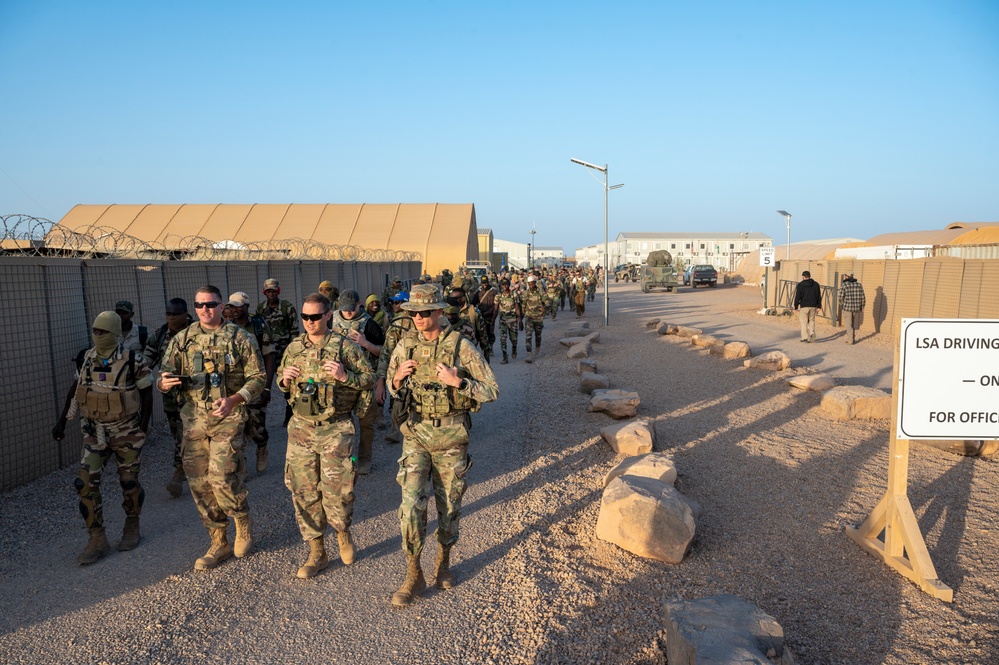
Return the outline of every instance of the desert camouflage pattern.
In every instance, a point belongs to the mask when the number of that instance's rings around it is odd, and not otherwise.
[[[386,331],[382,352],[378,359],[376,378],[386,378],[390,358],[396,346],[403,337],[416,335],[416,329],[409,311],[403,310],[392,319]]]
[[[79,496],[79,508],[88,529],[103,526],[103,502],[100,488],[103,469],[111,457],[115,457],[123,498],[122,505],[127,516],[139,516],[144,499],[144,491],[138,479],[140,468],[140,455],[146,436],[139,427],[139,414],[113,424],[103,424],[88,420],[83,421],[83,451],[78,478],[73,482]]]
[[[262,394],[251,403],[247,405],[248,415],[246,426],[246,437],[251,440],[259,447],[265,447],[270,439],[266,426],[266,413],[267,405]],[[233,320],[234,325],[242,327],[257,343],[261,356],[265,359],[270,354],[274,354],[276,350],[270,327],[262,316],[254,315],[247,319],[247,323],[244,327]]]
[[[254,314],[261,316],[270,328],[270,334],[275,346],[275,351],[278,356],[282,355],[294,336],[299,333],[298,315],[294,306],[288,300],[280,300],[277,307],[271,308],[265,300],[258,304]]]
[[[525,319],[542,320],[550,306],[549,298],[546,293],[537,288],[533,289],[529,287],[520,294],[522,312]]]
[[[403,550],[408,554],[419,554],[424,547],[429,497],[426,492],[427,481],[432,480],[438,515],[438,539],[442,544],[451,545],[458,539],[462,497],[467,487],[466,475],[471,463],[468,451],[470,418],[467,413],[476,405],[496,400],[500,393],[495,377],[485,359],[473,345],[452,331],[442,331],[437,340],[428,341],[418,332],[414,341],[397,345],[390,360],[388,377],[394,376],[400,364],[408,358],[416,359],[419,364],[416,372],[403,384],[413,392],[410,407],[411,420],[400,427],[404,437],[397,478],[403,492],[399,513]],[[434,369],[439,362],[454,367],[456,347],[459,373],[469,383],[463,391],[455,388],[433,389],[438,380]],[[431,416],[445,414],[453,421],[435,426]],[[389,388],[394,397],[399,397],[389,381]],[[422,422],[413,422],[416,413]]]

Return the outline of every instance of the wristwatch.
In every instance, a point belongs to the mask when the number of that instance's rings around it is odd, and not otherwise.
[[[466,390],[469,388],[469,384],[468,380],[463,378],[460,383],[457,390],[462,391]]]

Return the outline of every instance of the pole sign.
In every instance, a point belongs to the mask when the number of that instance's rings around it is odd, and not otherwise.
[[[901,325],[898,388],[897,439],[999,439],[999,320],[963,319],[918,319],[902,318]]]
[[[762,247],[759,249],[760,255],[760,267],[773,268],[775,261],[775,248],[771,247]]]

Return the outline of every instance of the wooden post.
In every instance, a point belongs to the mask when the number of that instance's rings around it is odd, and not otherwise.
[[[860,526],[846,527],[846,534],[871,555],[881,559],[889,566],[916,584],[926,593],[945,602],[953,602],[953,590],[939,580],[907,495],[907,484],[909,449],[909,440],[896,438],[896,432],[899,392],[898,379],[899,375],[900,351],[896,343],[894,354],[887,491],[866,520]],[[883,541],[878,538],[883,531],[885,536]],[[904,337],[900,337],[899,344],[904,343]]]

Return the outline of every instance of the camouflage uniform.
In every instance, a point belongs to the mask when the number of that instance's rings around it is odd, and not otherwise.
[[[329,523],[340,534],[350,527],[354,501],[355,467],[351,452],[354,435],[354,428],[351,413],[362,391],[370,390],[374,382],[374,372],[366,354],[358,345],[338,333],[330,332],[316,345],[307,334],[294,338],[283,357],[277,376],[283,376],[284,368],[296,366],[302,373],[289,387],[293,414],[288,426],[288,443],[285,476],[286,487],[291,491],[296,518],[303,540],[310,541],[323,536]],[[324,363],[331,360],[342,363],[348,376],[344,382],[333,381],[323,368]]]
[[[386,330],[385,341],[377,363],[376,374],[376,379],[385,380],[390,359],[393,351],[402,338],[416,336],[416,329],[411,316],[407,311],[403,310],[394,316]],[[397,442],[401,441],[401,433],[398,426],[393,419],[389,418],[390,431],[386,436],[387,440]],[[389,395],[389,404],[390,412],[395,398]]]
[[[454,331],[443,330],[435,341],[426,341],[420,333],[397,344],[389,363],[388,376],[393,377],[401,363],[411,358],[419,362],[418,370],[401,385],[411,391],[409,406],[410,418],[401,428],[405,438],[397,479],[403,490],[399,515],[404,551],[410,555],[419,555],[423,548],[426,532],[428,497],[425,492],[428,479],[432,479],[438,516],[437,539],[443,546],[451,546],[458,540],[462,497],[467,486],[466,475],[471,465],[468,449],[470,423],[469,412],[477,409],[478,405],[498,398],[499,390],[492,370],[475,348]],[[465,385],[459,388],[445,387],[438,379],[435,368],[438,363],[458,368]],[[394,398],[399,396],[388,381]]]
[[[466,302],[465,306],[460,311],[461,317],[469,322],[474,331],[474,335],[471,339],[479,348],[488,363],[492,354],[492,350],[486,325],[484,318],[478,309],[474,306]]]
[[[364,468],[365,464],[370,465],[371,460],[374,435],[374,426],[380,414],[377,403],[374,399],[372,385],[362,393],[354,412],[358,419],[358,425],[359,431],[357,456],[361,466],[361,473],[368,473]],[[362,311],[352,319],[345,319],[340,311],[336,311],[330,319],[332,330],[346,337],[351,329],[364,334],[367,323],[371,318],[366,312]],[[372,367],[377,363],[379,357],[365,352]],[[377,345],[376,340],[368,340]]]
[[[280,300],[278,306],[273,308],[265,300],[256,307],[256,315],[261,316],[270,328],[270,334],[274,344],[277,357],[281,357],[294,336],[299,334],[298,317],[295,307],[286,300]]]
[[[509,293],[501,293],[496,296],[496,303],[500,342],[503,358],[507,359],[507,338],[510,337],[513,357],[516,358],[518,341],[518,327],[520,320],[517,307],[521,304],[519,295],[511,290]]]
[[[182,428],[180,413],[181,405],[179,401],[179,395],[175,390],[162,395],[163,408],[170,432],[174,442],[174,454],[173,459],[175,468],[182,468],[181,450]],[[149,368],[155,368],[161,361],[168,344],[175,333],[164,323],[148,340],[143,353]]]
[[[549,309],[553,321],[555,320],[558,309],[557,305],[562,295],[561,287],[557,279],[553,277],[549,282],[547,287],[546,294],[549,300]]]
[[[269,440],[269,434],[266,427],[266,418],[267,402],[265,402],[262,394],[251,403],[247,404],[248,418],[245,429],[246,437],[251,440],[259,447],[266,447]],[[262,359],[266,359],[267,355],[276,352],[270,327],[261,315],[254,315],[249,317],[246,326],[241,326],[257,343]],[[234,325],[240,325],[233,320]]]
[[[202,523],[209,529],[225,529],[228,516],[241,517],[248,515],[247,490],[245,486],[244,425],[247,419],[247,404],[252,402],[263,392],[265,379],[263,361],[255,340],[239,326],[228,322],[213,330],[206,330],[196,321],[170,341],[161,363],[162,371],[190,377],[178,390],[183,401],[181,415],[183,426],[183,466]],[[243,395],[244,403],[236,406],[228,416],[221,418],[214,416],[212,403],[219,398],[237,394]]]
[[[147,436],[139,427],[141,400],[138,391],[152,387],[152,374],[142,355],[126,349],[120,343],[114,353],[107,359],[100,358],[94,348],[87,351],[77,378],[76,401],[80,411],[83,440],[83,449],[78,478],[73,482],[79,494],[79,508],[88,529],[103,528],[103,507],[100,486],[103,468],[114,454],[123,495],[123,507],[128,517],[139,517],[144,499],[144,492],[138,480],[141,450]]]
[[[526,338],[525,347],[528,354],[532,352],[532,331],[535,347],[540,350],[545,313],[549,307],[549,300],[547,295],[538,288],[533,289],[529,288],[520,294],[522,311],[524,318]]]

